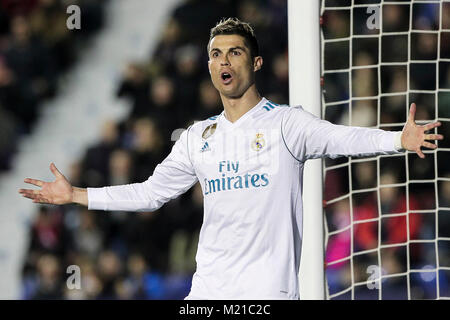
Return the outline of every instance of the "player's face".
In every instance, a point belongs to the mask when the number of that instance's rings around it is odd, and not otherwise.
[[[239,35],[218,35],[211,40],[209,50],[209,60],[208,65],[212,81],[216,89],[223,95],[230,98],[237,98],[242,96],[255,81],[254,72],[260,69],[262,62],[262,57],[252,59],[249,48],[245,44],[244,38]]]

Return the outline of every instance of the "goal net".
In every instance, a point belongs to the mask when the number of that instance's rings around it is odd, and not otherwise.
[[[450,299],[450,60],[450,1],[321,0],[321,36],[322,117],[333,123],[401,131],[406,121],[410,104],[414,101],[417,105],[416,123],[421,124],[439,120],[443,125],[433,131],[444,135],[447,140],[439,141],[437,150],[424,149],[426,159],[421,159],[414,153],[410,152],[392,156],[380,156],[368,158],[340,158],[323,160],[323,194],[325,229],[325,274],[327,299]]]

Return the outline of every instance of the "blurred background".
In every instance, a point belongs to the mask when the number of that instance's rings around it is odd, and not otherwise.
[[[414,101],[417,105],[416,121],[421,124],[439,119],[443,125],[437,130],[447,138],[438,143],[439,149],[427,152],[424,161],[413,153],[364,159],[342,158],[334,160],[326,159],[324,165],[324,207],[327,239],[326,258],[326,277],[328,284],[328,299],[433,299],[450,297],[450,142],[448,138],[450,133],[450,1],[430,1],[419,3],[411,1],[390,1],[386,3],[376,0],[323,0],[322,4],[323,100],[323,118],[338,124],[380,128],[386,130],[401,130],[407,118],[409,106]],[[370,4],[372,7],[382,5],[378,18],[380,28],[369,29],[366,21],[375,11],[366,12]]]
[[[0,0],[0,297],[18,299],[182,299],[189,293],[203,211],[201,190],[198,185],[153,213],[96,212],[77,206],[37,206],[16,194],[25,177],[53,180],[48,166],[53,161],[74,186],[97,187],[145,181],[169,152],[178,129],[223,111],[219,95],[212,85],[208,72],[206,47],[210,29],[223,17],[235,16],[253,24],[265,64],[256,77],[261,95],[281,104],[289,103],[288,79],[287,0],[71,0]],[[390,274],[401,274],[383,282],[383,298],[408,299],[405,288],[417,288],[410,298],[435,298],[439,276],[440,296],[449,296],[450,238],[450,188],[449,139],[423,161],[413,155],[375,158],[358,162],[346,158],[326,161],[324,195],[328,245],[326,255],[329,297],[378,299],[380,290],[364,290],[355,284],[367,280],[366,266],[380,265]],[[410,32],[410,2],[384,7],[382,32],[365,28],[365,8],[349,8],[351,1],[323,1],[323,116],[334,123],[400,130],[406,118],[408,102],[418,103],[418,120],[446,119],[440,132],[449,136],[450,100],[450,5],[414,5],[412,27],[425,32]],[[81,290],[68,290],[66,268],[78,264],[82,273]],[[81,30],[69,30],[66,25],[68,5],[78,5],[81,13]],[[410,269],[430,271],[405,274]],[[362,4],[380,1],[354,1]]]
[[[53,160],[74,186],[97,187],[145,181],[152,173],[156,165],[168,155],[173,144],[172,133],[179,128],[186,128],[194,122],[219,114],[223,109],[218,93],[212,85],[207,67],[207,45],[210,30],[223,17],[237,17],[252,24],[256,31],[265,66],[258,76],[258,86],[263,95],[279,103],[288,103],[287,16],[287,2],[278,0],[251,1],[221,0],[160,1],[146,0],[63,1],[57,0],[0,0],[0,167],[4,189],[12,186],[4,181],[13,181],[14,190],[26,176],[52,180],[48,167]],[[21,271],[19,275],[9,270],[15,280],[12,286],[3,276],[0,296],[24,299],[182,299],[189,293],[192,275],[195,270],[195,256],[203,212],[201,188],[197,184],[190,191],[153,213],[93,212],[79,206],[30,206],[22,208],[18,215],[10,218],[9,237],[3,237],[0,258],[5,270],[8,262],[19,256],[11,268]],[[69,290],[66,285],[68,265],[79,265],[82,275],[81,290]],[[68,30],[66,8],[72,4],[79,5],[81,14],[81,30]],[[22,255],[7,247],[18,238],[24,239],[14,249],[24,251]],[[27,202],[14,194],[9,202]],[[17,221],[24,230],[17,230],[10,221]],[[6,213],[1,220],[8,220]]]

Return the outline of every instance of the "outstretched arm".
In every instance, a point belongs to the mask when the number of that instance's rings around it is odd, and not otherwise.
[[[41,187],[41,190],[20,189],[19,191],[23,196],[31,199],[36,203],[60,204],[77,203],[87,206],[92,210],[145,211],[152,211],[156,210],[169,200],[177,197],[198,181],[188,153],[188,138],[186,130],[176,143],[168,157],[155,168],[153,175],[143,182],[123,185],[98,188],[89,188],[85,189],[72,187],[68,181],[52,163],[50,168],[56,179],[52,183],[34,179],[25,179],[25,182]]]
[[[443,136],[439,134],[426,134],[427,131],[440,126],[440,122],[435,122],[422,126],[415,124],[416,105],[412,103],[407,122],[401,132],[386,131],[378,129],[336,125],[315,116],[299,107],[295,107],[286,112],[282,126],[282,133],[286,146],[294,157],[301,161],[314,158],[325,157],[335,158],[341,156],[370,156],[384,154],[394,154],[402,150],[415,151],[421,158],[425,157],[420,147],[425,147],[435,149],[436,145],[427,140],[442,140]]]
[[[56,167],[52,162],[49,168],[55,177],[54,182],[47,182],[35,179],[27,178],[23,181],[25,182],[42,188],[38,190],[26,189],[19,189],[19,193],[26,198],[32,199],[34,203],[40,203],[57,204],[59,205],[73,203],[77,203],[86,206],[88,205],[87,189],[73,187],[66,178]]]

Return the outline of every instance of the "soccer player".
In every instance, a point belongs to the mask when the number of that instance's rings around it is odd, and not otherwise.
[[[56,178],[52,183],[28,178],[24,182],[39,186],[39,190],[19,189],[21,194],[37,203],[61,204],[76,203],[98,210],[153,211],[188,190],[198,181],[203,189],[204,201],[204,217],[201,229],[196,257],[197,267],[187,299],[299,299],[298,277],[302,240],[302,180],[305,161],[319,157],[362,156],[399,153],[405,150],[415,151],[420,157],[425,158],[420,147],[437,148],[430,140],[441,140],[444,136],[425,133],[441,124],[437,122],[421,126],[415,124],[416,104],[411,105],[408,120],[401,132],[391,132],[375,129],[335,125],[306,112],[301,106],[291,107],[279,105],[260,96],[255,84],[255,73],[263,67],[263,59],[259,54],[258,44],[251,26],[234,18],[220,21],[211,31],[207,48],[209,57],[208,66],[212,82],[220,94],[224,109],[223,113],[192,125],[183,133],[166,159],[156,167],[152,175],[145,182],[126,185],[84,189],[73,187],[52,163],[50,168]]]

